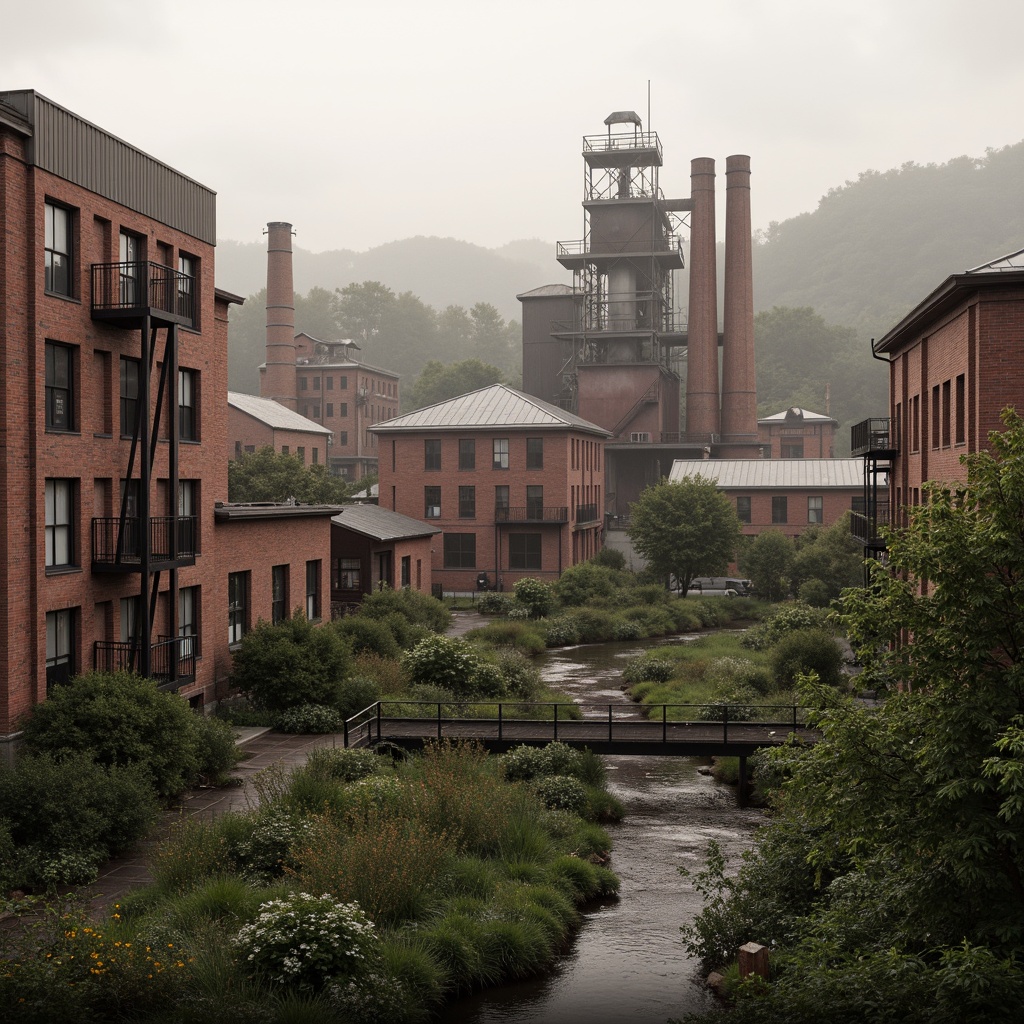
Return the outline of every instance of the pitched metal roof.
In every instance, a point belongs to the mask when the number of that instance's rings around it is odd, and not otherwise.
[[[610,438],[610,432],[599,426],[537,398],[516,390],[504,384],[494,384],[440,403],[375,424],[367,429],[381,433],[398,432],[460,430],[500,427],[558,430],[573,429]]]
[[[524,298],[543,297],[560,296],[570,296],[574,294],[574,290],[572,286],[565,284],[559,284],[555,283],[541,286],[517,294],[516,298],[521,300]]]
[[[374,504],[353,504],[344,506],[343,510],[332,518],[332,523],[380,542],[429,536],[441,533],[440,529]]]
[[[794,489],[863,488],[863,459],[848,459],[726,460],[675,460],[669,477],[670,482],[678,482],[685,476],[698,477],[714,481],[723,489]]]
[[[789,421],[838,423],[833,417],[798,407],[792,407],[781,412],[757,419],[758,423],[771,424]]]
[[[967,270],[965,274],[996,273],[1024,269],[1024,249],[1023,249],[977,267]]]
[[[228,405],[249,415],[270,427],[279,430],[287,430],[330,435],[332,431],[271,399],[228,391]]]

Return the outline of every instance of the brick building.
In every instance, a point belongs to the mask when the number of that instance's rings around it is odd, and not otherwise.
[[[755,536],[766,529],[775,529],[791,537],[797,537],[810,526],[832,526],[847,512],[861,509],[863,484],[861,459],[753,460],[679,460],[674,463],[669,479],[675,483],[687,475],[713,480],[734,505],[745,535]]]
[[[340,614],[346,606],[359,603],[363,595],[382,587],[411,588],[430,595],[432,587],[432,553],[435,540],[441,532],[441,528],[369,503],[347,505],[332,520],[331,583],[332,612]]]
[[[370,429],[379,436],[379,505],[440,527],[444,539],[434,545],[433,580],[446,591],[474,591],[479,576],[486,576],[486,586],[508,589],[521,576],[556,579],[563,569],[593,556],[602,547],[603,519],[604,442],[609,432],[550,404],[503,385],[493,385],[379,424]]]
[[[57,683],[90,668],[134,668],[199,705],[217,696],[230,670],[230,648],[271,605],[274,579],[298,574],[304,588],[326,594],[330,518],[337,508],[249,509],[216,505],[227,497],[227,309],[241,299],[214,287],[215,197],[212,191],[30,90],[0,93],[0,496],[5,511],[0,534],[0,739],[15,735],[19,720]],[[308,529],[292,529],[297,517]]]
[[[863,458],[865,486],[865,516],[855,525],[868,550],[880,550],[884,545],[876,530],[906,505],[919,504],[924,481],[955,481],[965,479],[959,456],[985,449],[989,431],[1001,429],[1000,412],[1009,405],[1024,409],[1024,254],[1022,250],[967,271],[950,276],[873,345],[874,354],[890,363],[889,416],[863,421],[852,429],[852,453]],[[889,478],[889,498],[876,500],[873,491],[876,480]]]
[[[327,465],[331,431],[272,400],[235,392],[228,392],[228,433],[227,456],[229,460],[269,445],[278,454],[291,454],[307,465]]]
[[[759,440],[764,458],[777,459],[828,459],[834,457],[835,435],[839,425],[838,421],[827,415],[796,407],[792,407],[774,415],[757,419]]]

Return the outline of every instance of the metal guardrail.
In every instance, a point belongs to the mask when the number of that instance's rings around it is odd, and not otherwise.
[[[177,679],[185,681],[195,679],[195,638],[191,636],[163,638],[150,647],[150,677],[159,681]],[[141,664],[142,646],[136,641],[94,641],[94,666],[97,671],[121,671],[138,672]]]
[[[862,421],[851,427],[851,456],[858,457],[874,452],[899,451],[898,423],[889,417],[877,417]]]
[[[499,523],[520,522],[531,522],[564,523],[568,521],[568,507],[564,506],[511,506],[495,508],[495,522]]]
[[[92,563],[106,565],[138,565],[142,560],[144,523],[140,517],[98,517],[92,519]],[[196,516],[159,516],[149,518],[150,557],[154,562],[196,557]]]
[[[130,314],[154,309],[173,315],[189,325],[194,325],[196,306],[196,283],[194,277],[163,265],[146,261],[137,261],[109,264],[92,264],[91,269],[91,301],[93,315],[108,313]]]
[[[604,152],[622,150],[655,149],[660,158],[663,154],[662,144],[656,132],[624,132],[608,134],[587,136],[583,138],[584,152]]]

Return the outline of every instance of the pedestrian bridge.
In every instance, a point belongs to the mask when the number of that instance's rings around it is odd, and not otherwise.
[[[378,701],[344,723],[343,734],[345,747],[361,747],[387,743],[413,750],[435,741],[472,741],[491,751],[503,752],[520,745],[542,746],[554,741],[608,755],[736,756],[744,760],[758,749],[796,741],[814,744],[821,734],[805,724],[805,708],[793,705],[750,706],[669,704],[644,706],[624,703],[580,703]]]

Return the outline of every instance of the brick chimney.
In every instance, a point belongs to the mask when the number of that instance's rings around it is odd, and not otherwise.
[[[261,376],[261,396],[270,398],[291,409],[298,411],[295,352],[295,323],[292,254],[292,224],[285,222],[270,222],[267,227],[268,245],[266,345],[266,370]]]
[[[722,374],[722,401],[721,424],[723,441],[756,443],[758,434],[757,419],[752,281],[750,182],[750,161],[747,155],[734,155],[727,158],[725,278],[724,283],[724,328]]]
[[[705,435],[719,433],[718,345],[715,216],[715,165],[713,159],[704,157],[691,160],[691,218],[686,406],[686,434]]]

